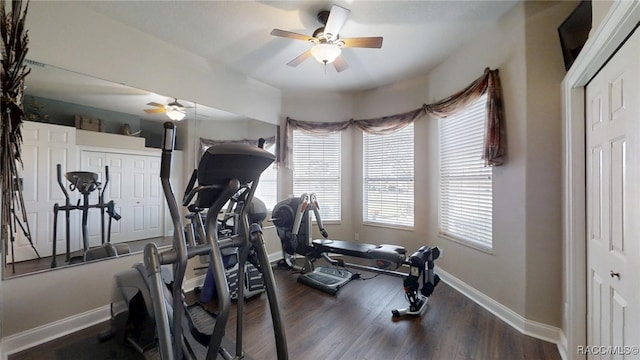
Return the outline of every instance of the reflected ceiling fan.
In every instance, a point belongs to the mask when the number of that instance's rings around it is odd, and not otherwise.
[[[164,113],[172,120],[181,121],[186,115],[185,109],[188,108],[178,102],[177,98],[173,98],[175,100],[165,105],[154,102],[150,102],[146,105],[157,107],[150,109],[144,109],[145,113],[151,114]]]
[[[330,11],[323,10],[318,13],[317,18],[323,26],[315,30],[312,36],[305,35],[293,32],[277,29],[272,30],[270,35],[298,40],[308,41],[314,44],[312,48],[290,61],[287,65],[295,67],[311,56],[324,65],[333,64],[336,70],[340,72],[348,68],[348,65],[341,55],[341,48],[346,47],[371,48],[382,48],[383,37],[379,37],[340,38],[339,33],[346,21],[351,11],[338,5],[333,5]]]

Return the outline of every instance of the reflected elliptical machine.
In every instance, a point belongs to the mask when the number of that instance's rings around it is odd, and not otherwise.
[[[284,260],[288,266],[300,271],[301,275],[297,278],[298,282],[333,295],[350,281],[359,277],[359,274],[351,272],[348,268],[404,278],[403,282],[406,298],[409,303],[409,308],[392,310],[392,316],[397,317],[407,315],[422,315],[426,307],[429,297],[441,279],[434,272],[434,262],[441,254],[440,248],[423,246],[407,258],[405,247],[387,244],[377,245],[337,240],[328,240],[328,234],[323,225],[319,212],[319,207],[316,194],[304,194],[298,197],[293,197],[278,203],[273,210],[272,217],[282,244]],[[341,259],[334,259],[328,254],[337,254],[366,259],[373,261],[373,266],[348,263]],[[323,239],[312,240],[312,212]],[[333,267],[314,266],[314,263],[321,258],[329,262]],[[298,266],[295,262],[296,254],[304,256],[304,266]],[[409,273],[395,271],[402,266],[409,266]],[[420,282],[422,277],[422,289]]]
[[[75,171],[67,172],[63,175],[69,182],[69,191],[77,190],[82,196],[82,205],[79,198],[76,205],[71,204],[70,197],[63,184],[61,164],[56,164],[57,181],[65,198],[65,205],[54,204],[53,213],[53,239],[52,260],[51,267],[56,268],[57,251],[56,247],[57,239],[58,215],[60,210],[65,212],[65,225],[66,259],[67,263],[93,260],[108,257],[114,257],[131,252],[128,244],[111,244],[111,235],[112,219],[118,221],[122,218],[115,210],[115,204],[113,200],[105,202],[104,196],[109,180],[109,167],[105,165],[105,180],[104,184],[98,181],[98,173],[83,171]],[[82,214],[82,243],[83,249],[82,256],[73,259],[70,254],[70,213],[75,210],[80,210]],[[101,246],[90,248],[88,224],[88,211],[92,208],[100,209],[101,217]],[[90,204],[89,197],[94,191],[98,191],[98,203]],[[108,228],[105,230],[105,215],[108,215]]]
[[[199,245],[187,245],[182,218],[170,183],[171,163],[175,140],[175,125],[168,121],[164,125],[164,134],[160,174],[161,181],[175,231],[172,249],[160,252],[154,243],[147,244],[144,250],[144,263],[115,275],[112,307],[112,328],[101,335],[101,339],[112,337],[132,345],[145,354],[145,358],[178,359],[249,359],[242,349],[243,336],[244,286],[238,286],[235,352],[232,356],[234,343],[224,336],[231,306],[231,298],[224,267],[222,250],[231,247],[238,248],[239,278],[243,278],[244,264],[248,261],[260,271],[263,277],[272,320],[278,360],[288,360],[288,355],[285,332],[276,294],[276,284],[264,245],[261,224],[268,214],[264,203],[253,196],[261,173],[275,160],[273,155],[259,147],[242,144],[223,144],[210,147],[201,157],[197,171],[197,186],[191,183],[182,203],[190,203],[194,198],[197,208],[208,210],[204,224],[206,241]],[[198,303],[186,306],[182,289],[188,259],[201,255],[209,256],[217,293],[218,312],[211,314]],[[218,214],[228,200],[240,192],[244,206],[240,209],[238,233],[228,238],[218,239]],[[173,283],[169,286],[165,278],[171,277],[164,265],[171,265]]]

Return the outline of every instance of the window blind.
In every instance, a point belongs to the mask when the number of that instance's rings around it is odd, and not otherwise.
[[[268,168],[264,170],[260,177],[254,196],[257,197],[264,202],[266,206],[269,211],[273,209],[277,202],[277,168],[275,164],[271,164]],[[272,147],[266,150],[273,154],[274,154],[276,146],[270,146]]]
[[[363,138],[363,193],[363,222],[368,223],[414,227],[414,128],[411,124],[402,130],[386,135],[375,135],[364,133]]]
[[[341,132],[322,136],[313,136],[300,131],[294,130],[293,135],[293,190],[295,196],[299,196],[303,193],[317,193],[320,212],[323,221],[341,221]]]
[[[439,121],[440,181],[439,226],[442,235],[488,249],[492,248],[492,167],[484,167],[484,161],[480,158],[483,151],[484,132],[486,112],[486,94],[469,108],[455,115]]]

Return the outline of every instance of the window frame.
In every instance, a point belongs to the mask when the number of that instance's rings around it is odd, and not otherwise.
[[[415,127],[413,122],[402,129],[391,134],[383,135],[378,135],[363,133],[362,139],[362,213],[361,213],[363,225],[373,226],[405,230],[413,230],[416,224],[415,211]],[[396,196],[396,202],[410,199],[410,205],[411,219],[410,223],[406,222],[389,222],[382,220],[377,220],[370,217],[369,210],[371,209],[369,199],[369,184],[373,181],[381,183],[398,182],[401,173],[393,176],[386,176],[389,172],[382,170],[381,172],[388,173],[381,177],[379,173],[377,179],[373,180],[374,176],[368,170],[368,166],[375,165],[388,166],[393,164],[385,159],[374,159],[375,154],[380,154],[381,150],[378,148],[371,150],[367,148],[370,144],[368,137],[373,141],[374,137],[385,140],[379,142],[383,149],[392,149],[394,141],[398,139],[405,140],[410,136],[411,144],[403,149],[409,148],[411,156],[405,161],[411,163],[411,173],[406,183],[410,184],[410,194],[407,196]],[[398,208],[394,209],[395,214],[388,213],[388,217],[400,217],[402,211]],[[410,135],[405,134],[409,129],[411,131]],[[379,201],[381,202],[390,200],[389,198]],[[369,161],[369,153],[371,153],[371,161]],[[378,204],[380,208],[383,205]],[[403,187],[396,187],[400,189]]]

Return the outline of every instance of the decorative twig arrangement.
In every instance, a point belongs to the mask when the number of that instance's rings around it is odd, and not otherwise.
[[[28,48],[28,35],[25,26],[25,19],[28,8],[28,3],[23,7],[23,2],[15,0],[11,1],[11,12],[6,13],[4,0],[0,1],[1,67],[0,72],[1,78],[0,149],[0,173],[2,180],[1,224],[2,228],[1,238],[6,247],[8,240],[14,241],[16,228],[14,224],[19,221],[16,213],[16,209],[21,212],[23,224],[21,226],[30,242],[30,236],[23,226],[27,221],[22,194],[22,185],[18,172],[17,161],[22,165],[21,153],[22,137],[21,130],[24,114],[23,110],[24,80],[30,71],[24,63]]]

